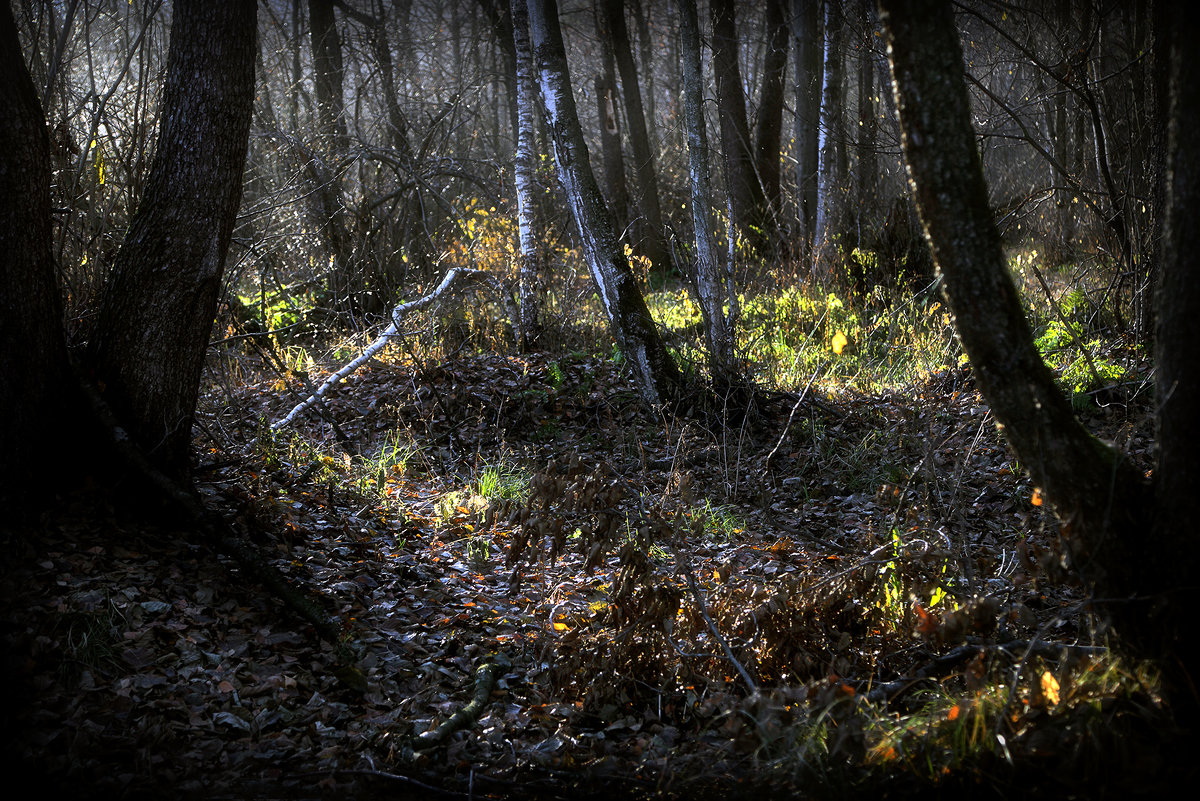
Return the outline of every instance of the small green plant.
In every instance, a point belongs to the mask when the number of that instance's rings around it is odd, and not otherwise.
[[[452,491],[444,494],[438,499],[435,505],[435,511],[440,521],[444,524],[452,520],[458,513],[458,507],[462,506],[464,499],[464,493],[460,491]]]
[[[715,505],[710,500],[706,499],[703,505],[695,508],[690,511],[689,515],[693,521],[699,521],[707,535],[715,541],[720,542],[728,542],[733,539],[735,535],[743,533],[746,528],[746,523],[737,512],[735,507],[728,505]]]
[[[516,469],[510,464],[502,463],[487,466],[479,473],[475,481],[477,494],[488,500],[502,500],[506,499],[523,500],[528,493],[529,481],[529,475]]]

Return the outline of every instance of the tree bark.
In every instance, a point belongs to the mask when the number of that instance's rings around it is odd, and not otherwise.
[[[580,232],[585,256],[614,337],[630,365],[643,399],[652,404],[665,402],[676,395],[682,380],[677,366],[665,346],[635,282],[634,277],[613,229],[612,217],[605,205],[592,172],[571,87],[555,0],[528,0],[531,43],[542,103],[553,143],[558,176]]]
[[[648,135],[637,71],[625,18],[623,0],[603,0],[606,22],[620,79],[637,183],[636,202],[641,219],[637,247],[659,271],[668,269],[672,262],[664,231],[656,169]]]
[[[613,215],[615,228],[622,239],[629,240],[631,204],[626,178],[625,163],[622,146],[621,121],[617,92],[616,68],[611,36],[607,29],[607,21],[598,7],[595,11],[595,22],[602,52],[603,74],[597,76],[594,84],[600,127],[601,154],[605,187],[610,210]]]
[[[0,346],[0,445],[0,498],[28,500],[29,493],[43,494],[59,487],[58,471],[69,468],[64,453],[87,451],[78,440],[70,442],[77,429],[79,398],[71,375],[62,325],[62,303],[55,277],[52,244],[49,135],[37,92],[27,71],[10,6],[0,5],[0,74],[6,76],[0,84],[0,200]]]
[[[800,228],[806,258],[810,251],[815,225],[818,196],[817,183],[819,143],[820,93],[822,82],[822,61],[821,57],[819,3],[814,0],[792,0],[792,25],[794,73],[795,112],[793,134],[796,152],[796,180]]]
[[[199,381],[240,196],[254,93],[256,4],[251,0],[212,3],[201,0],[177,0],[174,10],[158,143],[144,194],[114,265],[91,345],[90,362],[104,397],[134,439],[159,466],[177,475],[186,472]]]
[[[340,36],[337,29],[333,0],[309,0],[310,30],[314,91],[320,144],[316,149],[321,161],[311,166],[317,183],[314,196],[318,221],[330,258],[327,286],[333,305],[338,311],[351,314],[357,311],[358,295],[364,289],[362,277],[353,269],[349,234],[342,191],[343,158],[349,147],[344,111],[343,65]]]
[[[1155,579],[1143,566],[1155,557],[1138,544],[1149,506],[1147,489],[1140,476],[1116,450],[1094,438],[1073,416],[1070,406],[1036,349],[1019,294],[1009,275],[999,235],[991,214],[965,86],[962,53],[949,0],[881,0],[909,179],[960,340],[970,360],[977,381],[1007,439],[1060,518],[1064,559],[1103,597],[1126,599],[1155,589]],[[1136,637],[1137,617],[1129,614],[1134,605],[1120,602],[1111,609],[1122,633]]]
[[[765,201],[762,184],[755,173],[755,159],[747,117],[743,83],[739,63],[739,46],[737,37],[735,4],[733,0],[711,0],[713,70],[716,80],[722,150],[726,191],[729,198],[731,239],[742,238],[752,252],[758,252],[763,244],[762,233],[765,223],[763,212]]]
[[[703,106],[703,82],[700,47],[700,34],[695,0],[679,0],[681,43],[680,50],[683,66],[685,126],[687,130],[692,217],[696,249],[695,286],[704,322],[714,384],[727,386],[736,380],[736,370],[732,326],[734,320],[727,320],[724,311],[727,282],[724,278],[717,247],[714,239],[708,141]],[[736,298],[731,290],[731,315],[736,306]]]
[[[765,22],[767,39],[756,124],[755,152],[755,169],[764,194],[763,221],[765,227],[763,235],[764,241],[773,243],[781,201],[781,147],[789,33],[784,11],[784,0],[767,0]]]
[[[816,217],[814,225],[813,248],[816,256],[815,265],[818,274],[828,279],[832,276],[836,257],[836,245],[833,241],[844,221],[845,204],[843,195],[846,182],[846,171],[842,166],[845,158],[844,147],[844,101],[842,43],[843,14],[840,0],[825,0],[824,33],[824,60],[819,139]]]
[[[536,89],[528,28],[528,12],[523,0],[512,0],[511,17],[515,58],[517,111],[517,142],[514,173],[518,208],[518,229],[520,260],[518,279],[518,345],[523,352],[533,348],[540,334],[539,297],[543,266],[541,240],[543,232],[537,215],[538,205],[536,186],[537,145],[534,113]]]
[[[1194,47],[1200,24],[1195,6],[1179,3],[1172,8],[1166,214],[1163,231],[1157,300],[1156,358],[1159,460],[1155,474],[1155,516],[1148,546],[1154,561],[1149,569],[1164,569],[1161,584],[1169,594],[1164,608],[1170,640],[1164,649],[1168,655],[1176,655],[1194,682],[1197,675],[1196,659],[1183,656],[1195,653],[1198,634],[1192,591],[1179,591],[1196,585],[1195,530],[1200,517],[1200,477],[1197,470],[1197,455],[1200,451],[1200,339],[1200,282],[1196,265],[1200,252],[1200,233],[1194,217],[1200,206],[1200,141],[1195,134],[1200,123],[1200,62],[1195,58]]]

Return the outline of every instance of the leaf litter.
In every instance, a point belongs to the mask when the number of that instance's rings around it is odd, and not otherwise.
[[[863,763],[879,740],[864,725],[866,704],[893,716],[920,704],[918,690],[978,688],[1022,672],[1032,705],[1047,711],[1069,694],[1062,664],[1104,650],[1104,634],[1079,590],[1058,576],[1053,523],[997,434],[966,372],[948,371],[901,391],[868,396],[841,390],[816,398],[781,432],[796,395],[762,393],[736,426],[695,415],[673,419],[646,414],[618,367],[606,359],[472,356],[432,365],[375,362],[330,393],[325,406],[360,452],[349,453],[318,414],[310,414],[294,433],[265,427],[291,404],[266,379],[205,398],[198,491],[294,582],[317,592],[356,656],[353,667],[211,550],[189,542],[188,533],[70,507],[35,531],[6,534],[3,624],[21,759],[89,794],[230,797],[381,797],[414,791],[489,798],[723,794],[767,786],[788,791]],[[421,741],[470,702],[479,665],[503,655],[478,720],[432,748]],[[508,497],[481,497],[479,475],[499,465],[515,479]],[[1126,431],[1126,451],[1146,458],[1149,432]],[[1022,731],[1009,732],[1007,752],[1023,748]]]

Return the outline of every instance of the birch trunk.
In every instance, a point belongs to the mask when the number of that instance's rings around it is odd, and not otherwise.
[[[512,32],[515,54],[517,113],[517,142],[514,173],[518,210],[518,229],[520,260],[518,275],[518,345],[523,352],[533,348],[540,334],[538,295],[542,272],[541,246],[538,237],[542,233],[537,214],[538,205],[535,179],[537,158],[535,118],[535,82],[528,30],[528,14],[523,0],[515,0],[511,5]]]
[[[678,368],[665,346],[641,295],[613,228],[612,218],[604,202],[592,172],[571,88],[556,2],[552,0],[528,0],[531,45],[543,107],[553,143],[558,176],[580,232],[586,259],[615,340],[631,366],[638,387],[645,400],[654,404],[665,402],[675,396],[680,388],[681,378]]]

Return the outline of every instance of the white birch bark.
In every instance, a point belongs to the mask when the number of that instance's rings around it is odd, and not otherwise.
[[[536,150],[534,112],[536,92],[528,28],[528,15],[523,0],[516,0],[511,6],[516,66],[517,128],[517,143],[514,174],[518,208],[518,232],[520,259],[518,282],[518,344],[523,351],[529,349],[537,339],[540,327],[538,316],[538,290],[542,269],[538,239],[539,229],[536,213],[536,193],[535,180]]]
[[[616,341],[630,365],[643,398],[654,405],[674,396],[681,380],[678,368],[664,345],[634,278],[614,229],[611,215],[604,201],[592,172],[571,87],[555,0],[528,0],[530,36],[540,96],[553,142],[558,177],[579,230],[587,263]]]

